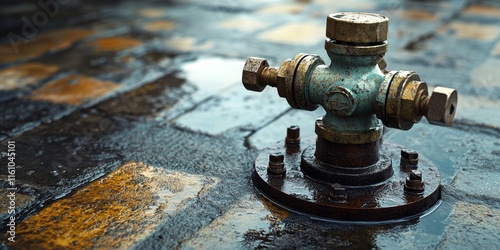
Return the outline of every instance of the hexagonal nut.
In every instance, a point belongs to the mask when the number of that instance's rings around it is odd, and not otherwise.
[[[242,80],[244,87],[248,90],[260,92],[264,90],[266,86],[260,80],[260,76],[264,68],[269,67],[268,61],[262,58],[249,57],[246,62],[243,69]]]
[[[426,116],[429,123],[436,125],[445,126],[451,126],[455,115],[457,106],[458,98],[457,91],[454,89],[442,87],[436,87],[430,98],[428,106],[428,111]]]

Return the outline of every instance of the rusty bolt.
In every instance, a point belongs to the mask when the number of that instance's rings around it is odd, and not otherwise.
[[[421,171],[416,170],[412,170],[410,173],[409,177],[407,177],[404,187],[405,191],[412,193],[422,193],[424,190],[424,184]]]
[[[435,87],[434,91],[430,97],[428,102],[426,115],[427,119],[431,124],[443,126],[451,126],[453,120],[456,112],[458,98],[457,93],[455,89],[441,87]]]
[[[401,152],[400,166],[415,169],[418,167],[418,153],[415,151],[414,150],[402,149]]]
[[[278,152],[279,153],[273,153],[269,155],[269,161],[268,168],[267,170],[269,174],[282,175],[283,175],[287,172],[286,171],[284,164],[284,156],[283,154]]]
[[[264,90],[267,84],[263,80],[261,76],[264,71],[264,69],[269,68],[269,64],[268,64],[267,60],[261,58],[249,57],[246,62],[243,69],[242,80],[244,87],[248,90],[260,92]]]
[[[285,144],[288,146],[291,146],[300,144],[300,130],[299,126],[295,125],[294,125],[287,128],[287,135],[285,140]]]

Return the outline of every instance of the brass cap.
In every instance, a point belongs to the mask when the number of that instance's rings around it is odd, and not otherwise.
[[[327,17],[326,30],[326,35],[329,39],[337,41],[352,43],[370,44],[371,43],[379,43],[387,40],[389,18],[383,15],[370,13],[352,12],[342,12],[340,13],[335,13],[331,14]]]

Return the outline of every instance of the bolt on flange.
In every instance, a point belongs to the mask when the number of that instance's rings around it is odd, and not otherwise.
[[[286,173],[286,171],[284,163],[284,156],[282,153],[278,152],[276,153],[271,153],[269,156],[269,161],[267,170],[269,174],[278,175],[285,175]]]
[[[299,126],[295,125],[294,125],[287,128],[287,134],[285,140],[285,144],[288,146],[296,146],[300,144],[300,130]]]
[[[406,169],[417,169],[418,167],[418,154],[416,151],[407,149],[402,149],[401,151],[400,166]]]
[[[418,170],[412,170],[407,178],[404,186],[404,190],[411,193],[415,193],[418,194],[423,193],[425,185],[423,181],[422,174],[422,172]]]

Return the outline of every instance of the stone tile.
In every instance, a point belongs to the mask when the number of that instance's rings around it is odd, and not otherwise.
[[[299,3],[288,3],[286,4],[277,4],[269,5],[257,11],[257,13],[270,14],[299,14],[303,12],[307,7],[307,5]]]
[[[288,217],[288,212],[275,206],[267,200],[257,198],[256,195],[246,195],[233,205],[228,211],[214,220],[210,224],[199,231],[191,238],[183,243],[179,249],[220,249],[222,241],[224,244],[224,249],[231,249],[254,248],[265,239],[256,239],[252,241],[246,241],[253,236],[264,235],[271,233],[275,230],[281,230],[283,226],[282,220]]]
[[[171,31],[175,29],[175,25],[174,22],[165,20],[157,20],[159,21],[155,21],[147,23],[144,26],[145,29],[151,31],[155,32],[156,31]]]
[[[213,42],[209,41],[200,41],[194,37],[173,37],[163,42],[164,45],[169,48],[173,50],[182,52],[199,51],[208,50],[214,47]]]
[[[326,15],[336,12],[349,11],[368,11],[373,10],[377,5],[373,2],[368,0],[354,1],[342,0],[338,1],[324,0],[314,0],[313,2],[321,6],[321,15],[317,16],[321,18],[326,18],[325,14]]]
[[[90,42],[90,45],[93,46],[96,51],[101,52],[116,52],[124,50],[141,45],[141,41],[138,40],[133,38],[127,37],[122,37],[114,36],[116,37],[111,37],[103,38]]]
[[[393,10],[393,14],[403,19],[405,19],[415,21],[420,21],[433,22],[437,20],[438,16],[434,13],[426,10],[412,9],[399,9],[394,11]]]
[[[236,86],[229,91],[217,96],[201,105],[194,110],[182,116],[174,122],[176,125],[193,130],[214,135],[220,134],[232,128],[240,128],[246,130],[254,130],[267,123],[273,120],[288,109],[289,107],[285,100],[280,100],[275,89],[269,88],[260,93],[251,92],[246,90],[241,86]]]
[[[319,23],[308,21],[307,22],[293,23],[293,22],[285,24],[279,27],[263,32],[258,35],[258,39],[263,41],[270,42],[285,44],[308,46],[317,44],[324,39],[325,28],[323,23]]]
[[[443,239],[438,248],[439,249],[496,249],[500,248],[500,234],[498,233],[500,230],[500,210],[496,209],[493,209],[483,205],[478,205],[460,201],[456,205],[452,214],[450,223],[447,229]]]
[[[500,56],[500,42],[497,42],[495,46],[493,48],[491,52],[492,55],[495,56]]]
[[[228,19],[222,21],[218,23],[218,27],[229,30],[235,30],[245,32],[249,32],[261,29],[267,26],[266,23],[255,19],[254,17],[238,17],[234,18]]]
[[[21,193],[17,190],[15,194],[14,206],[10,206],[10,198],[7,198],[7,195],[10,195],[10,192],[6,190],[0,190],[0,197],[2,197],[2,201],[6,201],[0,203],[0,220],[3,221],[9,221],[6,219],[12,216],[16,216],[16,214],[10,213],[9,210],[13,208],[14,208],[16,213],[23,209],[24,209],[32,204],[32,203],[35,199],[36,198],[30,195]],[[19,220],[15,221],[19,223]]]
[[[53,65],[49,65],[38,63],[25,63],[1,70],[0,71],[0,91],[19,89],[22,89],[30,86],[35,85],[41,80],[46,78],[50,76],[59,70],[58,66]]]
[[[496,6],[487,5],[479,4],[471,4],[465,9],[463,13],[465,14],[476,15],[485,16],[500,17],[500,7]]]
[[[500,28],[496,25],[489,25],[480,23],[476,23],[461,21],[453,21],[438,31],[441,33],[448,35],[461,39],[468,39],[477,40],[490,41],[496,38],[500,33]]]
[[[324,4],[324,5],[333,6],[337,6],[338,9],[345,8],[365,9],[369,9],[374,7],[375,5],[373,1],[363,0],[354,2],[346,0],[335,1],[335,2],[328,0],[314,0],[315,3]]]
[[[93,34],[94,32],[90,30],[71,28],[45,32],[38,34],[39,33],[30,34],[28,39],[24,35],[20,38],[12,40],[16,42],[0,44],[0,64],[10,63],[15,61],[35,58],[49,52],[54,52],[66,49],[76,42]]]
[[[461,192],[471,199],[480,200],[488,204],[497,203],[495,204],[500,204],[500,198],[498,195],[500,192],[500,188],[497,184],[500,177],[500,168],[495,165],[498,160],[499,160],[500,156],[498,152],[490,149],[490,150],[484,152],[484,155],[478,155],[478,153],[470,154],[475,157],[466,157],[464,160],[468,163],[458,173],[455,177],[452,183],[452,188]],[[489,172],[486,175],[484,171]],[[498,149],[499,145],[496,146]]]
[[[315,131],[315,120],[325,114],[325,112],[321,106],[313,112],[293,109],[266,126],[260,129],[248,139],[251,146],[258,149],[262,149],[272,145],[285,139],[287,127],[294,125],[298,125],[300,128],[301,137],[304,138],[312,136],[316,136]],[[284,99],[279,101],[285,101]]]
[[[54,103],[77,105],[81,104],[88,99],[94,99],[107,94],[110,92],[119,88],[118,84],[108,81],[104,81],[81,75],[71,75],[60,79],[52,81],[33,91],[31,95],[26,98],[34,100],[41,100]]]
[[[500,58],[487,58],[482,64],[478,65],[471,71],[470,76],[472,83],[477,87],[500,87],[500,71],[497,69],[500,69]]]
[[[167,111],[186,95],[190,93],[190,90],[183,88],[185,81],[184,79],[176,77],[175,73],[172,73],[145,85],[98,104],[96,108],[110,115],[115,115],[128,118],[128,119],[137,120],[150,118],[163,111]]]
[[[500,128],[500,117],[496,114],[498,114],[498,107],[500,107],[500,100],[495,100],[484,97],[471,96],[465,95],[460,95],[459,98],[458,107],[456,115],[456,119],[463,119],[486,125],[492,127]]]
[[[94,248],[100,249],[121,248],[128,248],[152,233],[157,226],[161,224],[162,219],[174,215],[189,206],[196,198],[204,195],[208,190],[220,181],[214,178],[172,171],[135,162],[124,164],[106,176],[83,187],[73,194],[53,203],[40,212],[18,225],[16,229],[16,243],[11,243],[10,247],[22,246],[24,248],[40,249],[57,248],[71,249]]]
[[[166,10],[159,8],[161,9],[153,8],[142,8],[138,10],[138,14],[144,17],[151,18],[155,18],[164,16],[166,14]]]

